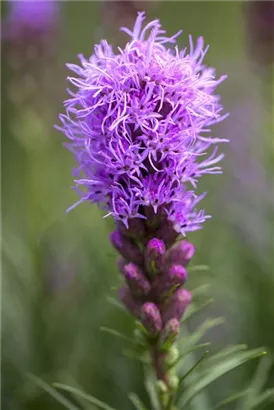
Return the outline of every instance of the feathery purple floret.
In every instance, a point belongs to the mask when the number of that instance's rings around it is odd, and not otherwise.
[[[77,77],[69,77],[69,81],[77,88],[76,92],[69,91],[71,98],[65,102],[66,115],[60,115],[62,126],[58,127],[70,140],[66,146],[74,153],[78,166],[74,171],[76,190],[80,196],[78,203],[85,201],[96,203],[115,219],[124,223],[127,228],[131,218],[146,218],[146,207],[152,208],[155,214],[164,212],[176,231],[182,233],[200,228],[202,223],[209,217],[203,210],[196,210],[196,205],[206,194],[197,195],[195,191],[199,177],[205,174],[216,174],[221,172],[221,168],[216,164],[223,158],[223,154],[218,154],[216,144],[225,140],[210,137],[210,127],[224,119],[228,115],[223,115],[219,97],[214,94],[215,87],[224,80],[226,76],[215,79],[215,70],[204,65],[203,60],[208,48],[200,36],[195,47],[190,36],[190,48],[181,50],[175,45],[172,49],[166,48],[166,43],[175,44],[180,32],[169,38],[165,36],[158,20],[151,21],[142,29],[145,13],[140,12],[132,31],[122,28],[132,39],[116,55],[111,46],[103,39],[100,44],[95,46],[94,53],[89,59],[79,56],[82,66],[68,64],[69,68],[76,73]]]

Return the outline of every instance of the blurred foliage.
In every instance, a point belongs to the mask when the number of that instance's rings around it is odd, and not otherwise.
[[[144,404],[142,400],[136,393],[131,392],[127,395],[136,410],[193,410],[200,409],[207,410],[223,408],[231,403],[236,403],[236,408],[248,410],[261,410],[267,406],[274,403],[274,388],[265,388],[268,377],[273,361],[270,357],[260,358],[268,354],[262,348],[248,349],[245,344],[227,346],[214,354],[210,354],[211,346],[210,342],[199,343],[210,330],[224,323],[224,318],[220,317],[212,318],[208,317],[195,329],[191,332],[187,331],[189,320],[199,312],[204,310],[214,300],[205,298],[208,288],[203,285],[193,291],[193,297],[191,305],[187,310],[181,323],[181,331],[182,335],[174,344],[174,334],[162,343],[160,348],[162,353],[166,354],[166,362],[168,369],[170,384],[168,388],[162,379],[157,381],[150,354],[153,343],[150,335],[140,322],[136,322],[136,328],[130,337],[112,328],[100,328],[113,336],[117,337],[127,342],[128,348],[123,352],[126,357],[133,358],[143,364],[144,372],[144,385],[148,398],[148,404]],[[58,382],[50,385],[33,375],[29,375],[30,379],[69,410],[93,409],[114,410],[109,404],[94,397],[77,388]],[[221,377],[250,361],[261,358],[253,377],[245,387],[224,398],[218,403],[212,402],[206,391],[209,386]],[[116,300],[109,299],[115,307],[123,310],[124,314],[128,314],[125,308]],[[200,359],[195,359],[195,352],[200,353]],[[61,393],[70,393],[69,399]],[[194,266],[192,271],[197,271],[199,267]],[[92,407],[87,407],[87,403],[92,403]]]
[[[100,2],[60,2],[61,12],[59,29],[54,43],[55,53],[50,62],[37,77],[30,65],[24,75],[9,66],[9,50],[3,47],[2,70],[2,233],[3,300],[2,305],[2,407],[7,410],[62,409],[61,404],[37,387],[26,375],[31,373],[49,383],[57,380],[85,391],[111,404],[117,409],[130,409],[127,393],[134,390],[143,401],[147,400],[143,387],[141,364],[122,356],[124,343],[99,330],[101,326],[112,326],[131,336],[133,326],[131,318],[107,303],[107,296],[116,297],[116,288],[120,280],[115,264],[116,256],[107,239],[112,227],[112,220],[102,218],[103,214],[96,208],[83,204],[67,215],[64,211],[77,200],[75,192],[71,192],[73,157],[62,145],[63,136],[52,128],[65,96],[66,61],[75,62],[77,53],[91,54],[94,43],[107,31],[101,23],[107,10]],[[208,336],[215,342],[217,351],[228,344],[246,343],[251,347],[265,346],[271,355],[274,350],[274,323],[273,225],[273,134],[272,123],[273,99],[273,75],[262,76],[260,70],[253,68],[252,60],[247,58],[244,8],[242,2],[156,2],[148,11],[149,17],[159,17],[170,34],[183,27],[184,33],[178,43],[187,42],[187,34],[202,35],[211,47],[205,62],[217,68],[217,73],[227,72],[229,79],[220,87],[225,107],[232,114],[225,124],[216,127],[214,133],[230,139],[232,143],[225,147],[224,174],[212,179],[204,177],[202,188],[209,192],[205,205],[214,218],[207,223],[203,231],[188,236],[198,248],[193,263],[210,265],[210,272],[194,272],[190,274],[189,289],[206,282],[212,284],[211,293],[217,302],[190,322],[190,332],[208,316],[226,316],[226,325],[211,331]],[[214,402],[247,386],[254,370],[251,364],[223,377],[205,391]],[[273,368],[269,368],[266,386],[271,387],[274,381]]]

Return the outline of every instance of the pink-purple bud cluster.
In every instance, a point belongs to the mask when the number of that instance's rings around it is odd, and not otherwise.
[[[146,15],[141,11],[132,30],[121,28],[130,38],[124,49],[119,48],[116,53],[104,39],[95,47],[93,55],[87,59],[80,54],[81,66],[68,63],[68,68],[74,72],[76,76],[68,78],[71,84],[76,87],[76,91],[69,91],[70,98],[64,102],[66,114],[59,117],[62,124],[59,128],[69,140],[67,146],[75,156],[78,166],[74,169],[75,189],[80,196],[80,202],[96,203],[117,221],[121,221],[129,231],[131,221],[135,219],[147,219],[152,224],[160,218],[165,218],[167,223],[161,227],[157,239],[170,234],[169,243],[173,242],[175,234],[200,229],[204,221],[209,217],[204,211],[195,209],[198,203],[206,194],[199,195],[195,192],[199,178],[204,174],[221,174],[221,169],[217,164],[224,156],[218,152],[217,143],[225,141],[211,136],[211,126],[223,120],[228,115],[223,115],[219,96],[214,94],[216,87],[227,77],[224,75],[217,79],[213,68],[208,68],[203,62],[207,49],[201,36],[195,46],[190,36],[190,46],[181,50],[176,45],[168,49],[167,44],[174,45],[180,32],[168,38],[157,19],[142,27]]]
[[[179,323],[187,307],[191,301],[191,294],[183,287],[187,279],[187,272],[186,267],[193,255],[195,250],[193,245],[185,240],[173,244],[172,248],[167,248],[164,241],[155,237],[147,239],[149,235],[146,231],[147,223],[143,220],[144,231],[144,236],[140,239],[140,243],[134,242],[127,236],[130,235],[130,231],[124,233],[117,229],[110,236],[112,243],[122,256],[118,264],[120,270],[125,280],[126,285],[124,285],[120,288],[119,295],[121,300],[128,310],[142,322],[144,326],[151,335],[159,335],[163,341],[170,335],[175,338],[179,331]],[[132,251],[134,245],[135,252]],[[133,263],[132,254],[134,258]]]

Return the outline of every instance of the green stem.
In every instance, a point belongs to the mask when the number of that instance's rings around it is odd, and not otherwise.
[[[164,352],[159,349],[159,342],[157,338],[153,343],[151,350],[152,363],[155,373],[157,380],[163,382],[166,387],[166,392],[159,391],[158,395],[161,406],[161,410],[177,410],[173,407],[174,391],[170,387],[169,377],[168,372],[168,367],[166,364],[166,360],[167,352]]]

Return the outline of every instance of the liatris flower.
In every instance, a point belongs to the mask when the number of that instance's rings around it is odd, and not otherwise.
[[[186,48],[179,52],[177,45],[173,51],[164,47],[166,43],[174,43],[179,33],[170,38],[166,37],[157,20],[150,23],[142,30],[141,25],[144,19],[144,13],[139,13],[133,32],[123,29],[133,39],[116,55],[105,40],[95,47],[95,53],[87,60],[80,54],[82,68],[70,63],[68,67],[77,74],[79,78],[69,77],[70,82],[78,88],[78,92],[70,92],[71,98],[65,102],[66,115],[60,115],[60,119],[63,124],[60,128],[70,140],[68,147],[75,155],[78,165],[74,172],[77,192],[82,196],[79,202],[87,201],[98,204],[117,220],[122,221],[127,228],[131,218],[146,218],[144,208],[151,207],[155,214],[162,213],[171,221],[175,230],[181,233],[198,229],[209,216],[202,211],[196,211],[196,205],[205,194],[197,195],[193,189],[187,189],[188,184],[196,189],[199,176],[208,173],[221,173],[221,168],[216,164],[223,158],[223,154],[217,154],[217,148],[208,156],[208,149],[221,140],[207,137],[211,125],[220,121],[227,116],[221,114],[222,108],[219,102],[219,97],[213,94],[215,88],[225,77],[215,80],[213,68],[205,68],[202,62],[207,49],[203,50],[203,39],[199,37],[196,49],[190,37],[190,53]],[[148,30],[152,30],[146,41],[145,36]]]
[[[104,39],[96,48],[89,60],[80,55],[81,67],[71,64],[67,66],[78,75],[68,79],[77,89],[65,103],[66,115],[60,115],[62,126],[58,127],[69,139],[67,146],[74,154],[78,164],[74,172],[76,188],[82,202],[96,203],[115,219],[117,227],[109,238],[122,257],[117,264],[127,284],[121,287],[119,295],[126,308],[140,321],[145,329],[157,378],[161,379],[172,390],[168,362],[169,352],[163,354],[161,343],[170,336],[172,343],[179,332],[179,322],[191,300],[191,295],[183,286],[187,278],[186,267],[194,255],[195,247],[187,241],[175,244],[180,234],[199,229],[208,217],[203,210],[197,211],[196,206],[206,193],[198,195],[196,191],[198,180],[204,174],[221,174],[221,168],[216,164],[223,158],[223,154],[218,154],[215,145],[222,140],[209,136],[210,126],[225,119],[218,96],[214,95],[214,90],[227,76],[215,80],[215,70],[204,65],[203,61],[207,48],[203,48],[203,39],[199,38],[195,48],[190,36],[190,49],[166,48],[166,43],[174,44],[180,32],[168,39],[158,20],[150,22],[142,29],[144,13],[139,13],[133,31],[122,28],[131,38],[124,49],[118,48],[117,55]]]
[[[7,47],[8,61],[10,66],[17,70],[28,72],[38,71],[41,66],[53,55],[54,47],[53,37],[55,36],[57,29],[57,23],[59,16],[59,6],[58,2],[51,0],[22,0],[20,1],[10,1],[6,18],[2,27],[2,34],[3,44]]]
[[[7,67],[8,76],[6,89],[8,98],[12,104],[12,120],[11,124],[12,132],[19,140],[24,145],[32,149],[44,151],[43,143],[47,143],[49,134],[47,120],[52,115],[51,111],[55,101],[58,79],[58,71],[56,47],[58,43],[56,35],[58,30],[60,4],[52,0],[33,0],[23,1],[7,1],[7,14],[3,22],[1,33],[2,37],[4,61]],[[48,121],[52,123],[52,118]]]
[[[31,35],[35,36],[45,34],[52,30],[55,26],[58,13],[58,3],[51,0],[23,0],[19,1],[10,1],[9,4],[10,8],[4,29],[4,37],[9,37],[20,41],[26,35],[30,37]]]

